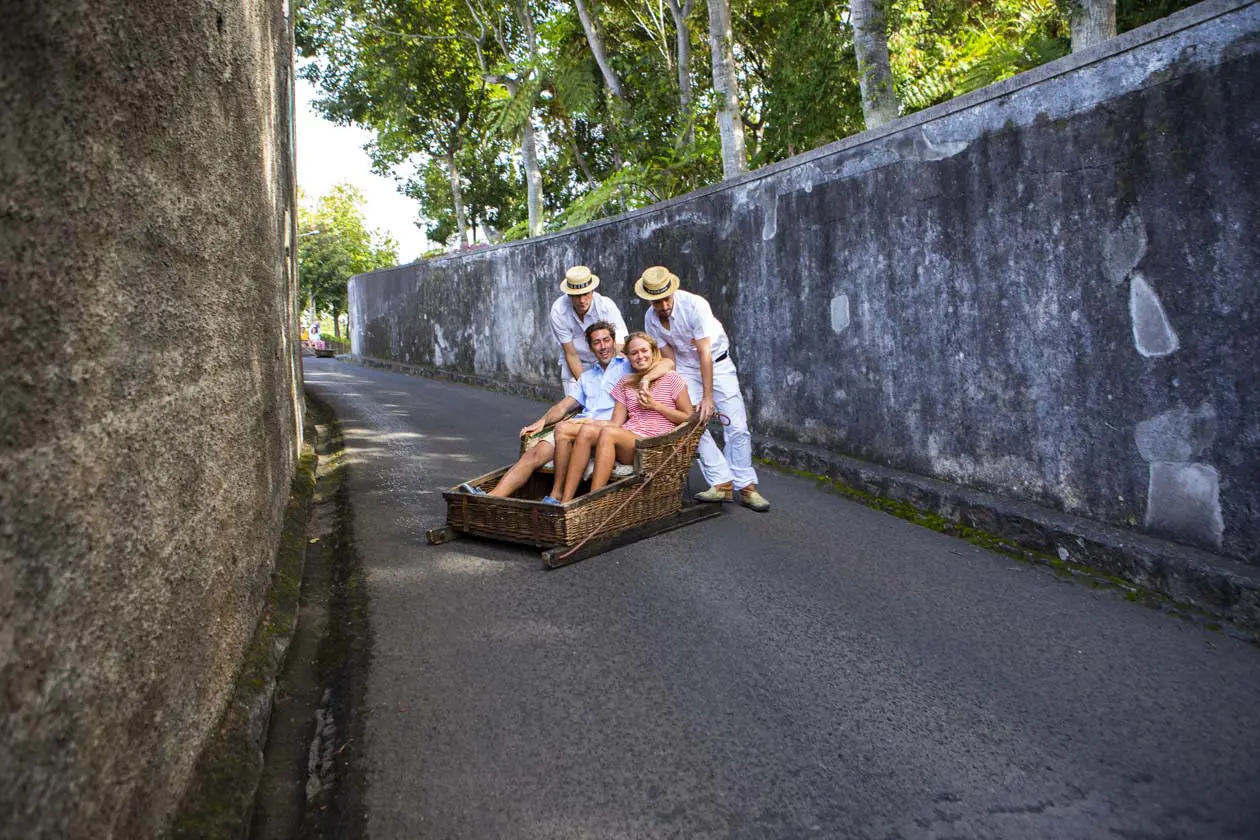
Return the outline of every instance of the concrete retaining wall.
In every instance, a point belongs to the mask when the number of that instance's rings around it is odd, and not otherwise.
[[[1259,562],[1260,506],[1260,283],[1260,5],[1212,1],[1012,80],[728,183],[612,220],[521,243],[359,276],[351,284],[352,344],[359,355],[522,386],[553,382],[559,366],[545,316],[567,265],[591,264],[632,325],[641,324],[644,307],[632,298],[632,282],[646,266],[663,262],[709,299],[731,335],[756,435],[773,436]]]
[[[0,370],[0,837],[158,837],[181,798],[199,749],[218,721],[263,602],[299,443],[294,283],[285,248],[292,239],[291,24],[282,0],[39,2],[7,3],[0,36],[0,327],[5,354]]]

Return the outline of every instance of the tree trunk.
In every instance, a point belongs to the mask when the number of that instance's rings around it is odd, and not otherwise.
[[[463,201],[461,180],[454,150],[448,149],[446,155],[446,161],[453,201],[460,249],[467,247],[468,242],[467,233],[468,225]]]
[[[854,45],[858,65],[859,79],[865,125],[868,130],[892,121],[898,116],[898,104],[894,88],[887,43],[886,22],[886,8],[888,0],[851,0],[850,6]]]
[[[527,185],[528,235],[532,237],[542,234],[543,229],[543,184],[538,158],[533,115],[535,102],[531,102],[521,132],[522,157]],[[536,64],[539,58],[536,29],[528,0],[520,0],[512,5],[525,33],[530,61]],[[514,97],[518,87],[514,84],[509,86],[509,91]]]
[[[679,87],[680,109],[683,118],[687,120],[686,141],[688,145],[694,144],[694,127],[692,123],[692,89],[689,71],[690,63],[690,30],[687,18],[693,6],[693,0],[687,0],[680,6],[678,0],[668,0],[669,8],[674,21],[676,33],[677,70]]]
[[[624,99],[624,92],[619,78],[609,63],[602,38],[583,0],[575,0],[580,20],[589,45],[603,76],[606,85],[613,96],[618,99]]]
[[[567,138],[571,151],[574,156],[575,160],[584,176],[593,187],[598,185],[599,181],[594,175],[582,154],[576,138],[576,133],[570,122]]]
[[[1102,42],[1116,35],[1116,9],[1115,0],[1072,0],[1070,16],[1071,49],[1074,53]]]
[[[729,0],[708,0],[709,18],[709,36],[712,60],[714,90],[720,97],[718,123],[721,140],[724,179],[729,179],[747,172],[747,162],[742,118],[740,111],[738,87],[734,69],[733,42]]]
[[[527,189],[528,235],[535,236],[542,232],[543,220],[543,192],[541,171],[539,167],[535,131],[533,123],[533,107],[532,103],[521,127],[519,141]],[[511,97],[516,97],[521,86],[518,81],[499,76],[489,75],[482,77],[491,83],[503,85]]]
[[[528,228],[529,236],[537,236],[543,232],[543,205],[542,178],[538,160],[534,128],[531,115],[526,119],[521,132],[521,140],[522,156],[527,186]]]

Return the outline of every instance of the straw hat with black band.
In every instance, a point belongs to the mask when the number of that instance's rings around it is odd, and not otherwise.
[[[645,270],[635,285],[635,294],[643,300],[653,301],[671,296],[680,288],[680,281],[678,277],[663,266],[652,266]]]
[[[584,295],[595,290],[600,282],[600,278],[593,273],[589,267],[581,265],[570,268],[566,272],[560,287],[562,292],[567,295],[574,296]]]

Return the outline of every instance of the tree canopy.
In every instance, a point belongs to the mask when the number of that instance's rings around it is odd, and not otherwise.
[[[1111,4],[1120,32],[1190,5],[1189,0],[625,0],[305,0],[298,7],[298,48],[306,60],[301,72],[322,91],[317,106],[329,120],[366,127],[376,136],[369,150],[379,171],[395,173],[428,222],[429,237],[453,247],[554,230],[663,200],[739,173],[741,165],[762,166],[834,141],[867,128],[859,68],[872,24],[887,43],[879,91],[893,98],[892,116],[922,109],[1064,55],[1071,49],[1071,21],[1082,5]]]
[[[381,231],[368,231],[363,215],[364,195],[352,185],[337,185],[328,194],[313,200],[299,192],[298,243],[299,281],[306,308],[312,309],[317,316],[328,315],[337,316],[347,311],[347,287],[350,277],[359,273],[396,265],[398,261],[397,244]]]

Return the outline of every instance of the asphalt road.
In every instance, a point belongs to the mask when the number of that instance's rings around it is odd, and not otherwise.
[[[366,743],[358,748],[371,838],[1188,838],[1260,838],[1260,649],[1195,626],[850,502],[804,481],[762,469],[762,489],[775,508],[765,515],[743,509],[549,573],[533,550],[469,540],[428,547],[423,532],[445,521],[441,489],[513,460],[516,431],[545,406],[503,394],[307,358],[306,385],[335,409],[344,424],[357,550],[366,568],[373,642],[367,692]]]

